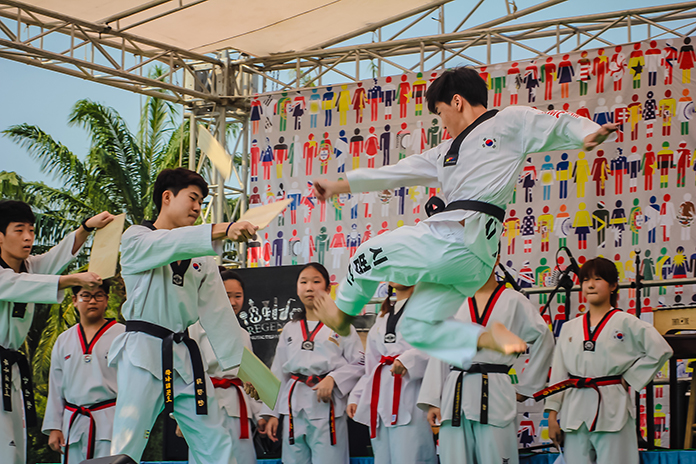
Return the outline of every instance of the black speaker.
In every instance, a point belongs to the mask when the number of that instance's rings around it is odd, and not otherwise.
[[[85,460],[80,464],[138,464],[132,459],[126,455],[117,455],[115,456],[111,456],[103,457],[92,459]]]

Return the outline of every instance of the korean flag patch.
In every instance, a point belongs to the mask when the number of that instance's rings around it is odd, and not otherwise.
[[[492,148],[492,149],[497,147],[497,140],[494,138],[483,137],[482,142],[482,148]]]
[[[617,330],[613,332],[615,333],[614,334],[613,337],[614,339],[620,341],[618,342],[622,342],[625,340],[625,336],[624,335],[621,331]]]

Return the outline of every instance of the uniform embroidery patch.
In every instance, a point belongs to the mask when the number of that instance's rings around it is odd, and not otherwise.
[[[150,434],[150,430],[146,430],[144,434],[144,439],[149,439]]]
[[[621,342],[622,342],[625,340],[625,336],[624,335],[621,331],[617,330],[614,333],[613,338]]]
[[[202,268],[201,268],[200,264],[196,263],[193,263],[192,266],[196,271],[201,272]]]
[[[493,138],[484,137],[482,140],[482,148],[496,148],[497,146],[497,139]]]
[[[458,158],[458,153],[454,153],[456,154],[447,154],[445,157],[443,164],[444,167],[453,166],[457,164]]]
[[[67,360],[71,358],[71,354],[69,354],[65,356],[64,359],[65,360]]]
[[[340,346],[338,341],[334,338],[330,337],[328,339],[329,341],[334,343],[336,346]]]

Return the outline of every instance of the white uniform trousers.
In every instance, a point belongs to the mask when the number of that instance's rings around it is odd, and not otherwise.
[[[410,424],[386,427],[379,416],[376,438],[371,439],[375,464],[437,464],[437,457],[432,430],[423,413],[416,410]]]
[[[148,440],[152,428],[164,405],[162,382],[147,370],[137,367],[130,362],[126,350],[122,350],[117,368],[118,385],[130,387],[120,389],[116,405],[111,451],[111,455],[124,454],[139,462]],[[174,398],[174,417],[180,427],[186,441],[200,464],[236,464],[233,453],[231,436],[223,426],[223,418],[214,396],[214,387],[206,374],[206,382],[208,398],[208,415],[197,415],[193,382],[187,385],[175,371],[173,376]]]
[[[239,464],[256,464],[257,460],[252,431],[251,422],[249,419],[249,430],[250,438],[246,439],[240,439],[241,425],[240,418],[228,416],[223,409],[222,411],[224,427],[230,433],[232,441],[235,458]],[[189,462],[192,464],[201,464],[195,457],[190,448],[189,450]]]
[[[337,300],[338,307],[349,315],[357,315],[373,296],[380,282],[391,281],[404,285],[416,285],[405,311],[401,331],[404,338],[414,347],[449,364],[465,368],[476,353],[478,337],[483,329],[479,326],[447,318],[454,316],[467,297],[472,296],[485,283],[493,269],[472,253],[465,243],[465,227],[454,221],[432,223],[422,222],[415,226],[404,226],[387,233],[373,237],[359,247],[351,262],[349,275],[340,285]]]
[[[88,443],[88,435],[84,435],[80,440],[69,445],[69,452],[68,454],[69,464],[77,464],[82,462],[87,459]],[[95,440],[94,454],[93,458],[96,458],[110,456],[111,440]],[[62,462],[65,462],[65,457],[63,454]]]
[[[439,435],[439,451],[442,464],[493,464],[504,463],[519,464],[517,434],[515,420],[503,428],[468,420],[462,417],[460,427],[452,427],[450,420],[444,421],[441,425]]]
[[[565,432],[564,445],[564,457],[567,464],[586,464],[595,463],[602,464],[606,463],[615,464],[639,464],[639,456],[635,420],[630,418],[619,432],[590,432],[584,424],[577,430]]]
[[[0,454],[3,464],[26,464],[26,430],[24,426],[24,407],[21,390],[16,388],[14,381],[12,383],[12,412],[5,411],[0,402]],[[14,364],[12,374],[13,380],[20,375],[19,370]]]
[[[329,417],[312,420],[308,419],[304,411],[293,414],[294,434],[295,443],[291,445],[289,441],[289,416],[284,415],[283,439],[282,448],[282,464],[349,464],[349,450],[347,420],[346,414],[335,418],[336,432],[336,444],[331,446]]]

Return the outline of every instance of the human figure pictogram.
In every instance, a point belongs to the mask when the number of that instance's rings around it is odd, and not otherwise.
[[[579,81],[579,94],[581,97],[587,95],[589,82],[591,78],[592,70],[592,63],[588,57],[587,59],[588,53],[587,51],[582,51],[580,60],[578,62],[579,67],[578,72],[577,80]]]
[[[597,155],[593,163],[591,171],[592,180],[596,183],[596,195],[599,197],[605,195],[605,188],[606,182],[609,176],[609,168],[607,159],[604,156],[604,151],[600,149],[597,151]]]
[[[572,226],[573,227],[578,238],[578,250],[587,249],[587,236],[590,232],[592,224],[592,218],[590,214],[586,209],[586,206],[584,202],[580,202],[578,206],[578,210],[575,215]]]
[[[324,112],[325,117],[324,126],[329,128],[332,124],[332,114],[336,104],[337,95],[335,93],[332,86],[328,86],[322,96],[321,108]]]
[[[679,68],[682,72],[682,84],[691,84],[691,70],[696,63],[696,55],[694,51],[694,47],[691,44],[691,38],[686,36],[683,40],[683,46],[680,48],[677,61]]]
[[[538,217],[537,222],[537,230],[541,237],[541,252],[549,252],[549,240],[551,232],[553,232],[554,220],[553,214],[549,212],[549,207],[544,205],[543,209],[543,213]]]
[[[656,100],[652,97],[654,97],[654,93],[652,91],[648,91],[646,100],[644,104],[643,109],[642,117],[645,122],[646,126],[646,138],[653,138],[653,128],[654,122],[657,118],[657,112],[658,106]]]
[[[330,140],[328,132],[324,132],[323,137],[319,145],[318,152],[318,158],[320,162],[320,174],[324,175],[328,174],[328,164],[334,149]],[[326,204],[323,201],[322,204]]]
[[[639,123],[642,119],[642,105],[637,94],[632,95],[632,101],[627,105],[628,115],[628,121],[630,125],[631,129],[631,141],[637,140],[639,131],[638,132]]]
[[[602,200],[597,203],[597,209],[592,214],[592,228],[597,232],[597,248],[604,248],[606,244],[606,232],[609,226],[610,214]]]
[[[281,136],[278,143],[273,147],[276,166],[276,170],[277,178],[279,179],[283,177],[283,162],[288,159],[288,146],[284,142],[285,140],[283,136]]]
[[[671,229],[674,224],[676,217],[676,211],[674,205],[671,201],[671,197],[668,193],[663,196],[663,202],[660,206],[660,225],[662,229],[663,235],[663,242],[668,242],[671,237]]]
[[[520,220],[516,216],[516,212],[514,209],[509,211],[509,215],[505,220],[503,224],[503,231],[502,236],[507,237],[507,255],[513,255],[515,251],[515,238],[519,235],[520,231]]]
[[[389,75],[385,80],[385,84],[383,88],[384,112],[384,117],[386,121],[392,119],[392,114],[393,106],[396,102],[397,96],[397,90],[396,86],[392,83],[392,79]]]
[[[575,75],[574,68],[571,61],[569,60],[570,56],[566,54],[561,61],[558,66],[558,81],[560,85],[561,89],[561,98],[565,99],[569,98],[569,86],[573,79]]]
[[[412,97],[415,101],[415,116],[421,116],[423,111],[423,98],[424,100],[427,84],[427,83],[423,78],[423,74],[419,72],[416,77],[416,80],[412,84]]]
[[[658,72],[662,59],[663,53],[661,49],[657,48],[657,43],[654,39],[649,44],[650,48],[645,51],[645,64],[646,68],[645,70],[648,74],[648,86],[655,86],[657,82],[657,76]]]
[[[350,92],[347,85],[342,85],[336,101],[336,109],[339,114],[339,125],[344,126],[347,124],[347,115],[349,110],[351,106],[351,99]]]
[[[686,180],[686,170],[691,167],[692,159],[691,154],[691,150],[687,146],[687,142],[681,141],[677,150],[677,187],[684,187]]]
[[[563,199],[567,198],[568,192],[568,188],[567,186],[571,176],[570,175],[572,168],[572,163],[568,159],[568,154],[564,152],[561,156],[561,161],[556,164],[556,178],[559,182],[559,198]]]
[[[645,66],[645,61],[640,41],[634,44],[634,49],[631,53],[629,59],[629,63],[628,65],[630,75],[631,73],[633,84],[633,89],[639,89],[641,84],[641,78],[643,70]]]
[[[607,73],[609,72],[608,59],[606,55],[604,55],[604,50],[605,49],[601,48],[597,50],[598,56],[593,59],[592,64],[592,75],[596,77],[597,81],[596,86],[596,93],[604,93],[604,80]]]
[[[625,56],[622,52],[622,46],[616,46],[613,54],[609,63],[609,72],[612,78],[613,84],[613,88],[615,92],[621,91],[622,87],[622,80],[626,70],[627,65]]]
[[[611,229],[614,234],[614,247],[621,247],[622,241],[623,232],[628,221],[625,212],[625,210],[622,206],[623,204],[621,200],[617,200],[615,203],[615,207],[612,212],[610,221]]]
[[[662,149],[657,153],[657,164],[660,170],[660,188],[668,188],[669,173],[670,169],[675,168],[674,159],[674,152],[670,149],[669,142],[665,141],[662,145]]]
[[[692,98],[689,96],[690,92],[689,88],[682,89],[682,96],[677,103],[676,110],[678,119],[680,123],[681,133],[682,136],[689,134],[689,123],[691,118],[694,113],[694,106]]]
[[[585,152],[578,152],[578,161],[576,161],[574,168],[573,166],[572,176],[576,185],[576,194],[577,198],[584,198],[585,194],[585,185],[590,179],[590,171],[589,164],[585,158]]]
[[[354,136],[350,140],[350,151],[352,158],[352,169],[357,169],[360,165],[360,157],[364,149],[365,144],[364,139],[362,135],[360,135],[360,129],[355,127],[354,132]]]
[[[514,105],[518,104],[518,93],[522,83],[521,71],[520,71],[518,63],[514,62],[510,67],[507,72],[507,88],[510,95],[510,104]]]
[[[677,63],[678,57],[678,50],[672,45],[670,41],[667,41],[662,56],[661,63],[664,69],[664,81],[665,85],[672,85],[673,79],[673,73],[674,67]]]
[[[266,145],[261,153],[260,158],[261,163],[263,167],[263,180],[270,180],[271,170],[274,160],[274,155],[270,140],[267,136],[266,139]]]
[[[665,90],[665,98],[660,100],[658,110],[663,123],[662,126],[662,135],[667,136],[671,135],[671,123],[672,119],[675,115],[676,111],[676,100],[672,97],[671,90]]]
[[[384,97],[384,93],[381,86],[379,85],[379,81],[377,78],[373,78],[374,83],[372,87],[367,91],[367,101],[370,106],[371,114],[371,121],[373,122],[378,120],[379,108],[379,104],[383,102]]]
[[[365,152],[368,161],[367,168],[375,168],[375,158],[380,149],[379,140],[375,132],[375,128],[370,126],[369,130],[369,134],[364,144]]]
[[[408,81],[408,76],[405,74],[401,76],[401,81],[398,87],[398,101],[400,113],[401,120],[407,116],[407,110],[408,104],[410,100],[411,91],[411,87]]]
[[[614,180],[615,190],[615,194],[619,195],[623,193],[623,181],[624,175],[628,173],[628,166],[627,157],[623,153],[623,149],[617,146],[616,152],[616,156],[611,160],[610,167],[610,171]]]
[[[314,140],[314,135],[310,133],[308,137],[308,141],[303,145],[303,154],[302,156],[305,161],[305,176],[312,176],[313,166],[313,161],[317,156],[318,148],[318,144],[316,140]]]
[[[540,72],[541,80],[545,85],[544,100],[551,100],[553,97],[553,84],[556,78],[556,74],[557,66],[553,62],[553,57],[547,57],[546,62],[542,66]]]

